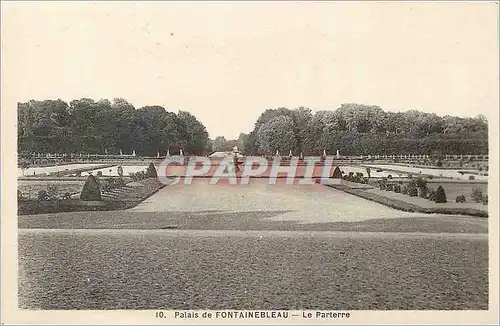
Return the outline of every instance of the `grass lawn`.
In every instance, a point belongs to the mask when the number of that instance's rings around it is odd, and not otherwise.
[[[33,199],[37,197],[38,192],[42,190],[48,190],[49,186],[55,186],[57,194],[62,196],[67,192],[73,194],[81,191],[85,182],[84,180],[80,181],[75,180],[71,181],[42,180],[18,180],[18,188],[23,194],[23,196],[27,197],[29,196]]]
[[[402,201],[425,208],[466,208],[479,210],[483,211],[487,211],[487,205],[483,205],[482,203],[476,203],[470,200],[465,203],[455,203],[455,197],[452,198],[448,197],[448,203],[436,203],[427,199],[416,197],[411,197],[407,195],[390,191],[381,190],[377,188],[373,189],[367,190],[367,192],[374,193],[386,197]],[[446,187],[444,192],[447,192]]]
[[[408,310],[438,309],[443,310],[488,309],[488,238],[469,239],[464,237],[373,237],[354,233],[344,237],[299,235],[294,232],[280,236],[263,232],[238,232],[232,235],[199,233],[191,235],[165,231],[112,230],[96,231],[54,230],[29,231],[19,232],[19,307],[25,309],[247,309],[251,310],[268,309]]]
[[[463,183],[459,182],[447,183],[441,183],[437,181],[435,182],[428,182],[428,188],[435,190],[440,184],[444,188],[448,201],[452,201],[455,202],[455,198],[460,195],[464,195],[466,197],[467,203],[473,203],[471,196],[472,191],[474,188],[478,188],[482,190],[484,195],[488,193],[488,183],[469,183],[465,182]]]

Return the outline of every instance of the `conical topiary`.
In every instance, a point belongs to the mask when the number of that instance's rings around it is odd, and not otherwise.
[[[147,169],[146,173],[148,178],[156,178],[158,177],[156,169],[152,161]]]
[[[438,203],[446,203],[447,201],[446,195],[443,187],[441,185],[437,188],[435,196],[435,202]]]
[[[337,166],[334,171],[333,174],[332,178],[339,179],[343,178],[342,177],[342,173],[339,167]]]
[[[98,184],[94,176],[93,175],[89,175],[84,185],[80,195],[80,200],[85,201],[100,201],[101,199],[101,192]]]

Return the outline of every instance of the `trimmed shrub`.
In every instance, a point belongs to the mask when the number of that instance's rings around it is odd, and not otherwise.
[[[469,180],[475,180],[475,176],[474,175],[470,175],[469,178]]]
[[[85,201],[100,201],[101,199],[101,193],[99,185],[96,179],[93,175],[89,175],[84,185],[80,196],[80,200]]]
[[[395,184],[393,188],[394,192],[399,193],[401,193],[401,185],[399,184]]]
[[[337,166],[334,171],[333,174],[332,178],[337,179],[341,179],[342,177],[342,173],[339,167]]]
[[[482,190],[478,188],[474,188],[471,194],[471,198],[472,198],[474,202],[478,203],[483,201],[483,192]]]
[[[358,175],[357,175],[353,177],[352,180],[353,182],[358,183],[362,183],[363,181],[362,177],[361,177]]]
[[[111,179],[113,178],[106,178],[101,184],[101,190],[106,192],[111,190],[112,188],[113,181]]]
[[[101,184],[101,190],[105,191],[109,191],[113,189],[119,188],[125,186],[125,183],[123,179],[121,178],[106,178]]]
[[[455,201],[457,202],[455,203],[462,203],[466,202],[466,197],[463,195],[459,195],[460,196],[457,196]]]
[[[58,196],[58,191],[57,186],[52,184],[47,187],[47,191],[48,199],[56,199]]]
[[[121,178],[116,178],[114,179],[115,183],[115,186],[118,187],[122,187],[126,185],[126,184],[123,178],[119,177]]]
[[[430,190],[428,195],[428,199],[431,201],[435,201],[436,193],[436,191],[432,190]]]
[[[415,179],[415,183],[418,188],[422,188],[427,187],[427,182],[424,178],[420,177],[419,177]]]
[[[129,174],[130,178],[134,181],[138,181],[143,180],[147,178],[147,173],[144,171],[140,171],[136,172],[133,172]]]
[[[70,200],[71,198],[71,194],[69,192],[65,192],[65,193],[62,197],[63,200]]]
[[[418,195],[418,191],[416,187],[414,186],[409,186],[408,189],[408,195],[411,197],[416,197]]]
[[[437,189],[436,191],[435,200],[436,203],[446,203],[447,201],[446,195],[443,187],[440,184]]]
[[[42,190],[38,191],[37,197],[38,201],[45,201],[49,199],[49,196],[46,190]]]
[[[380,190],[384,190],[386,188],[387,182],[387,178],[383,177],[385,178],[381,178],[383,179],[379,180],[379,184]]]
[[[97,176],[98,177],[102,177],[103,175],[102,171],[97,171],[96,177]]]
[[[428,188],[426,187],[419,187],[418,190],[420,199],[421,198],[427,198],[428,192]]]
[[[151,162],[146,172],[148,178],[158,178],[158,177],[155,165]]]
[[[393,178],[391,174],[390,173],[387,177],[388,179],[392,179]]]

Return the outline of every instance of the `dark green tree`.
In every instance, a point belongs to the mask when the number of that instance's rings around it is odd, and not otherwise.
[[[447,201],[447,200],[444,188],[443,188],[440,184],[436,190],[435,199],[436,204],[437,203],[446,203]]]
[[[85,201],[100,201],[101,199],[101,193],[99,185],[96,179],[93,175],[89,175],[84,185],[80,195],[80,200]]]
[[[156,169],[155,165],[151,162],[148,167],[146,171],[147,177],[150,178],[158,178],[157,170]]]

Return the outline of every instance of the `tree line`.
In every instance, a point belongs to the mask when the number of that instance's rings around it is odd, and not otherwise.
[[[125,155],[135,151],[138,156],[153,156],[160,152],[163,156],[167,150],[177,154],[181,148],[185,152],[197,154],[203,154],[207,151],[208,133],[204,125],[194,116],[187,111],[171,112],[160,106],[147,106],[137,109],[124,99],[117,98],[112,101],[106,100],[95,101],[87,98],[73,100],[69,104],[61,100],[30,101],[25,103],[18,103],[18,148],[20,153],[30,154],[35,153],[81,153],[104,154],[119,154],[121,150]]]
[[[134,149],[137,155],[154,156],[159,151],[163,156],[167,149],[176,154],[180,149],[189,154],[207,154],[214,151],[231,151],[235,145],[246,154],[274,154],[278,149],[284,156],[291,150],[296,155],[318,155],[325,150],[330,154],[335,154],[338,149],[342,155],[443,154],[465,154],[478,155],[488,153],[488,124],[485,116],[470,117],[440,116],[415,110],[400,112],[387,112],[379,107],[351,103],[341,105],[338,109],[313,112],[303,107],[292,109],[285,108],[269,109],[260,114],[250,134],[241,133],[238,139],[228,140],[221,136],[210,140],[205,126],[194,116],[187,111],[171,112],[160,106],[147,106],[137,109],[123,98],[117,98],[112,101],[83,98],[67,103],[61,100],[30,101],[25,103],[18,103],[18,147],[20,153],[83,153],[108,154],[131,153]]]
[[[380,155],[403,154],[465,154],[478,155],[488,153],[488,123],[484,116],[471,117],[439,116],[435,114],[411,110],[403,112],[386,112],[379,107],[351,103],[342,105],[337,110],[326,110],[313,113],[310,109],[302,107],[295,109],[282,108],[265,110],[258,118],[252,131],[248,135],[240,134],[239,141],[243,140],[243,147],[246,152],[268,154],[274,153],[278,150],[285,155],[291,150],[297,156],[301,151],[304,155],[319,154],[325,150],[332,156],[338,149],[341,155]]]

